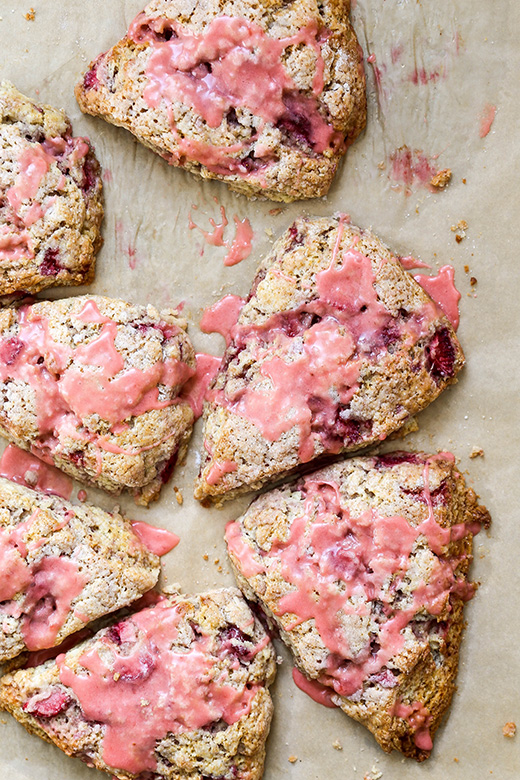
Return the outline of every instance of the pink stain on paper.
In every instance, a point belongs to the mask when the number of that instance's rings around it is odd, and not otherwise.
[[[480,116],[480,127],[479,134],[480,138],[484,138],[488,135],[490,131],[495,118],[497,109],[495,105],[487,103],[485,106]]]
[[[390,153],[389,158],[390,166],[389,177],[401,185],[404,185],[404,189],[407,195],[411,194],[412,185],[417,184],[433,191],[436,189],[431,185],[431,180],[439,171],[436,162],[438,155],[427,156],[422,150],[412,149],[405,145]]]
[[[129,267],[132,271],[136,268],[141,259],[137,254],[135,243],[128,238],[128,231],[124,228],[122,220],[116,220],[115,224],[116,242],[117,249],[120,254],[126,255]]]
[[[225,246],[228,250],[223,262],[225,266],[231,266],[236,264],[247,258],[251,252],[254,234],[249,219],[245,218],[242,220],[236,215],[232,216],[235,226],[235,235],[231,241],[224,238],[225,232],[229,224],[224,206],[220,204],[221,223],[210,217],[209,221],[212,231],[207,231],[193,221],[191,211],[189,217],[189,230],[195,229],[199,230],[208,244],[215,246]],[[201,255],[205,252],[202,248]],[[192,207],[196,209],[197,205]]]

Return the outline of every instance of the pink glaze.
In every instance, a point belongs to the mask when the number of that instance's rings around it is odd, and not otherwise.
[[[292,521],[288,538],[283,541],[275,538],[268,551],[253,552],[236,522],[226,527],[226,539],[231,553],[247,578],[274,569],[294,588],[279,599],[275,611],[287,631],[307,621],[312,621],[329,653],[327,672],[319,681],[331,687],[342,696],[352,696],[371,675],[380,673],[389,661],[404,648],[403,630],[420,611],[435,616],[450,608],[449,597],[453,593],[465,598],[465,583],[458,580],[455,571],[461,559],[447,557],[447,546],[452,538],[450,528],[443,528],[435,520],[429,488],[428,468],[437,455],[424,462],[424,495],[429,509],[427,518],[414,528],[403,516],[384,517],[369,509],[355,518],[343,504],[339,486],[334,481],[324,482],[306,478],[300,490],[304,496],[304,513]],[[401,607],[394,605],[392,595],[407,575],[412,550],[425,541],[437,557],[426,582],[416,585],[411,604]],[[349,616],[362,618],[371,612],[371,602],[382,602],[376,647],[351,648],[342,621]],[[472,533],[467,526],[464,533]]]
[[[25,257],[31,257],[34,255],[29,234],[26,229],[14,234],[7,225],[0,225],[0,260],[5,260],[9,262],[18,260]]]
[[[212,465],[206,477],[206,482],[210,485],[217,484],[225,474],[232,473],[236,471],[238,467],[237,463],[229,460],[223,461],[215,461]]]
[[[437,276],[415,275],[416,280],[442,310],[456,330],[459,323],[459,315],[458,304],[461,297],[460,292],[456,289],[454,281],[454,267],[447,265],[441,268]]]
[[[309,128],[309,143],[318,154],[343,142],[343,137],[319,114],[317,97],[324,87],[324,62],[321,52],[321,42],[327,38],[327,30],[319,30],[315,21],[311,21],[294,35],[281,39],[269,37],[258,25],[243,18],[221,16],[213,20],[202,35],[192,35],[173,19],[149,18],[142,12],[130,25],[128,36],[138,43],[146,42],[152,49],[146,71],[148,82],[143,95],[149,106],[155,108],[164,103],[169,113],[172,132],[179,147],[169,161],[181,165],[186,158],[197,161],[217,174],[233,173],[247,177],[251,171],[232,155],[251,146],[257,136],[229,147],[217,147],[180,135],[174,123],[170,105],[179,101],[189,106],[211,127],[219,127],[232,109],[244,108],[263,120],[275,124],[284,118],[304,115]],[[302,44],[314,49],[316,57],[312,96],[300,93],[283,65],[282,54],[286,48]],[[255,157],[270,161],[270,151],[257,149]],[[158,41],[156,36],[166,29],[173,32],[169,40]]]
[[[431,266],[417,259],[410,255],[411,256],[399,256],[398,258],[401,264],[405,270],[409,271],[413,269],[420,268],[431,268]]]
[[[32,567],[32,580],[24,596],[23,603],[22,635],[27,648],[32,651],[52,646],[69,613],[73,600],[79,595],[88,580],[87,576],[80,571],[75,561],[65,558],[46,557]]]
[[[147,523],[138,521],[132,521],[131,524],[134,531],[140,540],[150,551],[156,555],[161,556],[166,554],[172,550],[179,544],[180,538],[175,534],[164,529],[158,528]]]
[[[204,230],[194,223],[191,217],[191,213],[190,212],[189,228],[190,230],[199,229],[208,244],[216,246],[224,246],[226,243],[223,238],[225,229],[228,224],[228,222],[225,211],[225,207],[221,205],[220,207],[222,222],[218,225],[213,218],[208,219],[213,229],[211,233]]]
[[[101,723],[103,728],[102,757],[107,765],[134,774],[156,769],[155,744],[169,733],[177,734],[198,729],[221,720],[231,725],[250,712],[251,704],[258,687],[235,687],[228,682],[229,666],[223,666],[218,647],[210,637],[198,634],[184,653],[170,649],[178,634],[178,627],[182,617],[181,611],[167,602],[160,602],[155,607],[142,610],[104,633],[78,660],[89,674],[75,671],[67,665],[67,657],[61,654],[57,659],[61,683],[71,688],[78,701],[85,719]]]
[[[239,524],[233,521],[226,524],[225,535],[226,542],[230,552],[238,561],[240,565],[240,570],[247,579],[265,571],[264,565],[256,559],[253,549],[247,542],[245,537],[242,533]]]
[[[205,333],[218,333],[222,335],[226,341],[226,345],[230,344],[232,331],[237,322],[241,310],[245,303],[245,299],[238,296],[230,294],[223,297],[212,306],[205,309],[200,322],[200,329]]]
[[[146,369],[124,368],[124,360],[115,348],[117,329],[116,323],[100,314],[94,301],[89,301],[77,316],[80,321],[101,325],[98,335],[87,344],[74,348],[58,343],[49,335],[47,318],[36,315],[31,305],[20,308],[18,337],[0,342],[0,381],[14,379],[28,384],[34,393],[40,439],[32,444],[39,455],[40,447],[53,454],[61,436],[66,435],[81,441],[94,441],[108,451],[101,438],[84,431],[83,419],[91,414],[97,414],[114,426],[131,416],[137,416],[153,409],[160,409],[179,402],[176,397],[159,400],[159,383],[172,390],[179,389],[195,371],[183,363],[172,359],[155,363]],[[170,326],[164,326],[166,335]]]
[[[255,424],[269,441],[275,441],[296,425],[300,432],[300,459],[307,462],[315,455],[315,444],[328,434],[313,430],[314,417],[308,402],[311,398],[327,431],[337,428],[335,417],[339,404],[347,405],[357,390],[361,361],[368,358],[375,359],[385,349],[383,333],[391,327],[413,344],[428,332],[429,323],[439,314],[431,303],[406,321],[393,318],[377,298],[370,259],[351,247],[339,259],[340,263],[316,274],[316,285],[319,297],[299,310],[275,315],[261,326],[237,325],[230,333],[235,343],[252,345],[261,364],[260,375],[233,397],[226,395],[225,390],[209,390],[208,400],[224,406]],[[287,332],[286,321],[289,316],[318,314],[322,319],[294,336]],[[327,440],[327,451],[338,452],[344,444],[338,436],[333,442]],[[214,310],[210,310],[208,318],[203,320],[202,327],[210,329]],[[337,241],[332,255],[338,254]],[[229,332],[227,320],[223,330]],[[332,401],[332,391],[338,400]]]
[[[480,119],[480,127],[479,134],[480,138],[484,138],[488,135],[490,131],[495,118],[497,109],[496,106],[488,103],[485,106]]]
[[[25,149],[21,154],[18,160],[18,172],[16,181],[14,186],[7,191],[7,198],[14,212],[19,215],[20,208],[24,200],[32,199],[36,196],[42,180],[49,170],[51,164],[55,162],[55,158],[47,153],[41,145],[36,145]]]
[[[333,708],[337,708],[338,705],[333,702],[331,689],[315,680],[311,680],[305,677],[295,666],[292,671],[293,682],[305,693],[316,702],[326,707]]]
[[[30,570],[25,561],[25,550],[20,551],[13,534],[7,529],[0,527],[0,570],[2,574],[0,578],[0,602],[6,601],[11,599],[20,591],[25,589],[31,581],[32,575]]]
[[[212,383],[221,365],[221,358],[211,355],[203,353],[197,353],[196,358],[196,373],[185,385],[182,392],[182,399],[188,403],[192,409],[195,420],[201,416],[203,409],[203,404],[209,387]]]
[[[224,266],[232,266],[247,258],[250,254],[252,249],[252,242],[254,235],[249,219],[245,218],[241,221],[236,214],[233,218],[236,226],[236,233],[230,248],[224,260]]]
[[[257,25],[244,18],[222,16],[213,20],[203,35],[192,35],[184,30],[181,25],[172,21],[170,23],[176,34],[168,41],[152,44],[154,49],[149,59],[146,72],[149,80],[144,96],[149,105],[157,107],[163,98],[170,103],[178,99],[190,106],[211,127],[218,127],[230,108],[245,107],[265,120],[274,123],[285,111],[282,95],[284,91],[295,88],[293,82],[286,72],[281,59],[282,52],[288,47],[304,43],[316,51],[317,65],[314,83],[315,94],[319,94],[323,88],[323,64],[320,45],[317,40],[317,25],[313,21],[293,36],[283,39],[271,38]],[[141,13],[130,27],[129,36],[137,35],[140,41],[143,37],[139,29],[144,21]]]
[[[56,468],[48,464],[13,444],[9,444],[0,458],[0,475],[14,482],[51,495],[56,495],[68,500],[72,496],[73,484],[71,479]]]
[[[415,701],[410,705],[405,704],[398,699],[394,707],[393,716],[404,719],[409,723],[414,733],[414,743],[419,749],[429,751],[433,748],[433,743],[429,729],[432,718],[429,710],[420,701]]]

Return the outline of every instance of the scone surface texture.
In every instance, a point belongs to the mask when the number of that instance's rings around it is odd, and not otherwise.
[[[246,490],[255,489],[320,456],[354,451],[383,441],[436,398],[454,380],[465,359],[452,326],[443,313],[385,245],[371,233],[350,225],[345,217],[298,219],[278,240],[260,268],[235,326],[231,329],[221,367],[207,395],[204,410],[204,444],[195,492],[197,499],[223,500]]]
[[[185,332],[186,322],[172,310],[159,312],[152,306],[145,307],[99,296],[80,296],[75,298],[39,302],[19,308],[6,308],[0,311],[0,433],[21,447],[52,462],[71,476],[116,494],[126,489],[134,493],[136,500],[145,503],[156,497],[177,461],[183,457],[192,428],[193,412],[188,402],[181,397],[183,385],[195,374],[195,354]]]
[[[73,137],[69,121],[62,111],[36,103],[23,95],[8,82],[0,82],[0,297],[22,291],[34,293],[52,286],[85,284],[93,281],[96,255],[101,245],[100,225],[103,217],[102,186],[100,169],[88,138]]]
[[[274,1],[220,0],[191,4],[174,0],[154,0],[132,22],[126,36],[109,51],[96,58],[75,91],[81,109],[130,130],[140,141],[172,163],[203,177],[224,180],[236,191],[281,201],[326,195],[342,154],[364,127],[366,116],[365,82],[361,51],[349,19],[350,2],[305,0]]]
[[[450,454],[391,453],[386,456],[348,459],[316,472],[291,485],[260,495],[240,519],[227,525],[226,535],[231,563],[246,598],[258,601],[292,652],[305,688],[321,685],[320,693],[370,730],[385,751],[397,750],[420,761],[427,758],[432,747],[432,739],[454,691],[463,620],[463,602],[472,596],[475,588],[466,578],[471,556],[473,534],[489,522],[489,515],[463,481]]]
[[[0,664],[26,650],[37,651],[60,644],[66,637],[81,629],[88,623],[135,601],[156,584],[159,573],[159,559],[146,548],[135,535],[129,521],[116,512],[110,514],[93,506],[76,506],[56,496],[47,496],[0,477]]]
[[[170,780],[210,778],[257,780],[262,776],[266,741],[272,713],[272,703],[267,687],[275,677],[274,650],[260,623],[256,620],[237,589],[215,590],[195,596],[173,596],[135,613],[51,661],[37,667],[17,671],[3,677],[0,683],[0,706],[11,712],[28,730],[58,745],[61,749],[122,780],[149,777]]]

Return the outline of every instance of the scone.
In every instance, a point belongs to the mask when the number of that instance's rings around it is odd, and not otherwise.
[[[57,496],[47,496],[0,477],[0,664],[28,649],[33,651],[58,645],[68,636],[95,619],[129,604],[155,586],[159,575],[159,559],[144,546],[133,531],[130,522],[117,513],[110,514],[92,506],[75,506]]]
[[[23,95],[7,81],[0,83],[0,297],[19,291],[35,293],[51,286],[87,284],[93,280],[96,254],[101,245],[100,226],[103,217],[102,188],[99,166],[88,138],[73,137],[69,121],[62,111],[36,103]]]
[[[272,703],[267,687],[275,677],[275,655],[268,637],[236,589],[221,589],[194,596],[173,596],[134,614],[43,665],[9,674],[0,680],[0,706],[13,714],[28,730],[53,743],[69,754],[122,780],[153,778],[157,780],[196,780],[203,779],[258,780],[262,776],[266,742],[272,714]]]
[[[171,310],[159,313],[151,306],[146,307],[98,296],[79,296],[0,310],[0,434],[78,479],[116,494],[125,488],[133,492],[139,502],[146,503],[156,497],[178,460],[183,457],[192,428],[193,412],[188,402],[180,396],[184,384],[195,372],[195,354],[185,332],[186,322]]]
[[[132,22],[125,37],[93,62],[75,91],[81,110],[131,130],[138,140],[169,161],[205,178],[224,180],[237,192],[283,201],[322,196],[327,192],[343,153],[364,127],[366,118],[365,84],[361,50],[349,20],[350,0],[310,0],[267,1],[221,0],[191,4],[174,0],[153,0]]]
[[[282,638],[292,651],[298,668],[315,687],[319,683],[329,691],[332,702],[368,728],[385,751],[396,749],[420,761],[427,758],[432,747],[432,738],[454,692],[463,621],[463,603],[473,595],[475,586],[466,579],[471,556],[473,534],[489,522],[489,515],[458,472],[449,453],[431,456],[420,453],[392,453],[382,457],[348,459],[318,471],[294,484],[266,493],[255,500],[243,516],[226,527],[229,556],[239,584],[247,599],[256,600],[278,627]]]
[[[319,456],[357,450],[382,441],[430,403],[454,380],[465,359],[450,322],[393,254],[373,234],[348,224],[345,217],[298,219],[277,242],[258,271],[249,296],[230,335],[219,373],[207,396],[204,413],[204,451],[195,494],[198,499],[223,500],[245,490],[256,489]]]

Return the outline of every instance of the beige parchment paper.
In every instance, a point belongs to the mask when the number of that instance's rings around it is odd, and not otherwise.
[[[381,751],[368,732],[339,712],[316,705],[292,684],[290,655],[279,645],[282,662],[274,688],[275,716],[269,741],[265,780],[360,780],[381,777],[385,780],[518,780],[520,776],[520,735],[506,740],[501,729],[508,720],[520,723],[519,519],[520,383],[519,325],[520,169],[519,103],[520,93],[520,3],[516,0],[354,0],[353,19],[367,62],[369,113],[367,130],[351,149],[327,198],[293,204],[272,215],[273,204],[230,194],[224,184],[203,182],[167,165],[124,131],[80,114],[72,90],[88,62],[115,42],[144,3],[140,0],[0,0],[0,74],[29,95],[67,110],[75,133],[91,137],[105,173],[106,218],[96,280],[88,291],[161,306],[183,303],[195,349],[219,354],[224,344],[218,335],[203,335],[197,327],[202,311],[225,293],[246,294],[259,260],[296,215],[348,212],[355,224],[370,227],[399,254],[411,254],[436,268],[453,263],[462,297],[459,335],[468,359],[460,381],[419,417],[420,430],[406,440],[407,448],[451,449],[494,518],[492,532],[477,536],[472,576],[482,584],[466,612],[468,624],[463,643],[457,691],[450,712],[437,734],[433,755],[423,765]],[[119,501],[127,514],[179,533],[182,543],[164,559],[163,581],[193,591],[232,583],[223,545],[223,526],[248,504],[247,498],[229,502],[223,510],[201,508],[191,496],[201,438],[199,422],[186,460],[155,505],[145,511],[126,497]],[[26,733],[10,716],[0,714],[0,780],[94,780],[105,776]],[[188,229],[189,217],[206,230],[211,217],[219,221],[221,204],[232,226],[232,215],[249,218],[254,230],[253,253],[238,266],[223,267],[224,248],[207,246],[200,231]],[[436,169],[451,168],[453,180],[444,191],[432,192],[420,184],[421,163],[427,157]],[[395,151],[406,145],[411,151],[407,183],[396,177]],[[110,510],[116,500],[89,488],[88,500]],[[488,134],[481,139],[481,116],[496,105],[496,116]],[[466,236],[458,243],[451,228],[466,220]],[[87,291],[77,288],[50,294],[58,297]],[[482,448],[484,457],[469,459],[474,447]],[[176,500],[173,485],[183,493],[182,507]]]

